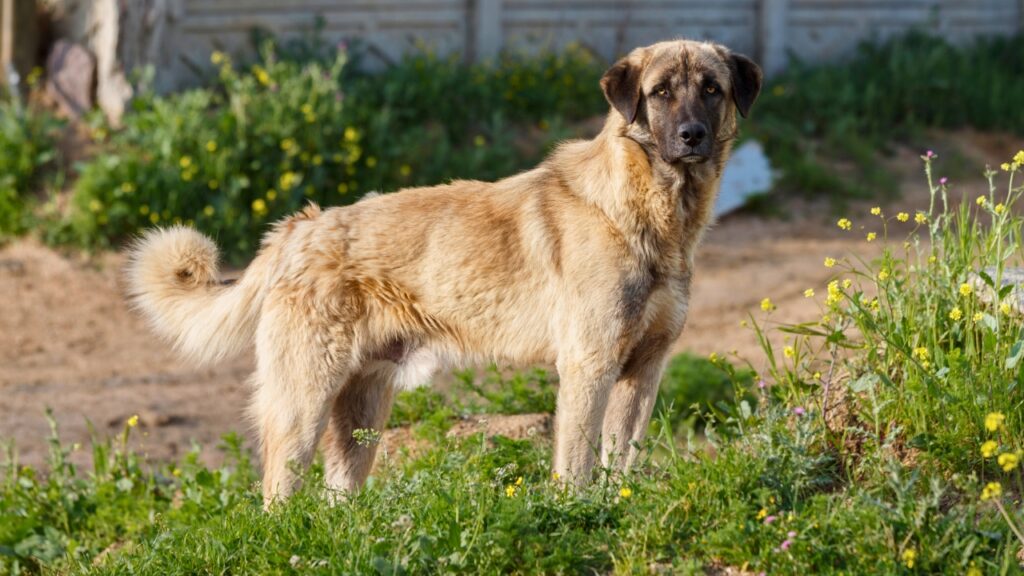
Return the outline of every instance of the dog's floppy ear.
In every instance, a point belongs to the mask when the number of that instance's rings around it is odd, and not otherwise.
[[[605,96],[610,105],[616,109],[625,119],[628,124],[632,124],[638,113],[641,92],[640,81],[642,66],[632,54],[619,60],[606,71],[602,77],[600,83]]]
[[[763,75],[760,67],[746,56],[739,54],[730,54],[729,63],[732,79],[732,94],[734,102],[741,116],[745,118],[760,92],[762,85]]]

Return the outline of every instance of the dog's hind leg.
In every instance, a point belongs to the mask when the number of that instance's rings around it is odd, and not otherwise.
[[[286,498],[297,489],[301,474],[310,464],[326,424],[329,409],[340,385],[346,380],[348,368],[340,358],[345,347],[324,334],[316,332],[315,322],[295,309],[265,313],[257,333],[257,354],[256,389],[251,412],[259,430],[262,448],[264,506],[268,507],[274,500]]]
[[[328,488],[337,491],[354,492],[362,486],[371,470],[377,450],[377,442],[370,440],[362,442],[353,437],[353,431],[361,429],[383,430],[390,415],[394,394],[395,369],[380,362],[376,367],[356,373],[342,387],[333,403],[323,444],[326,468],[326,483]]]

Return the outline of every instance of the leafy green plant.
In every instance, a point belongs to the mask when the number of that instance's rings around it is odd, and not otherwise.
[[[45,170],[54,161],[56,154],[56,134],[60,124],[44,111],[25,106],[16,100],[0,100],[0,239],[21,233],[29,228],[32,220],[32,210],[38,187],[42,182]]]

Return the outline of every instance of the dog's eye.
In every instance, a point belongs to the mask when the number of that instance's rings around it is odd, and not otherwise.
[[[668,95],[668,91],[666,88],[662,87],[657,89],[656,90],[656,94],[661,97],[664,97]]]
[[[716,94],[718,90],[716,86],[714,85],[709,85],[705,87],[705,92],[710,95],[712,94]]]

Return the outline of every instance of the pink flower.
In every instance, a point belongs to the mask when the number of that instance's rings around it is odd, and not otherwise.
[[[948,182],[948,178],[946,177],[942,177],[941,179],[940,177],[939,183],[940,185],[945,186]]]
[[[757,384],[759,389],[765,389],[767,386],[766,380],[760,379]]]
[[[772,524],[777,518],[777,516],[773,515],[768,515],[770,516],[765,517],[763,522],[766,525]]]
[[[928,159],[935,157],[935,153],[931,150],[927,150],[926,153],[926,158],[930,158]]]
[[[798,416],[802,416],[806,414],[805,408],[797,406],[799,407],[797,407],[793,409],[793,413]]]
[[[793,531],[789,531],[787,534],[787,538],[790,539],[796,537],[797,533],[798,532]]]
[[[792,542],[788,539],[782,542],[780,546],[781,550],[785,551],[786,550],[792,545]]]

